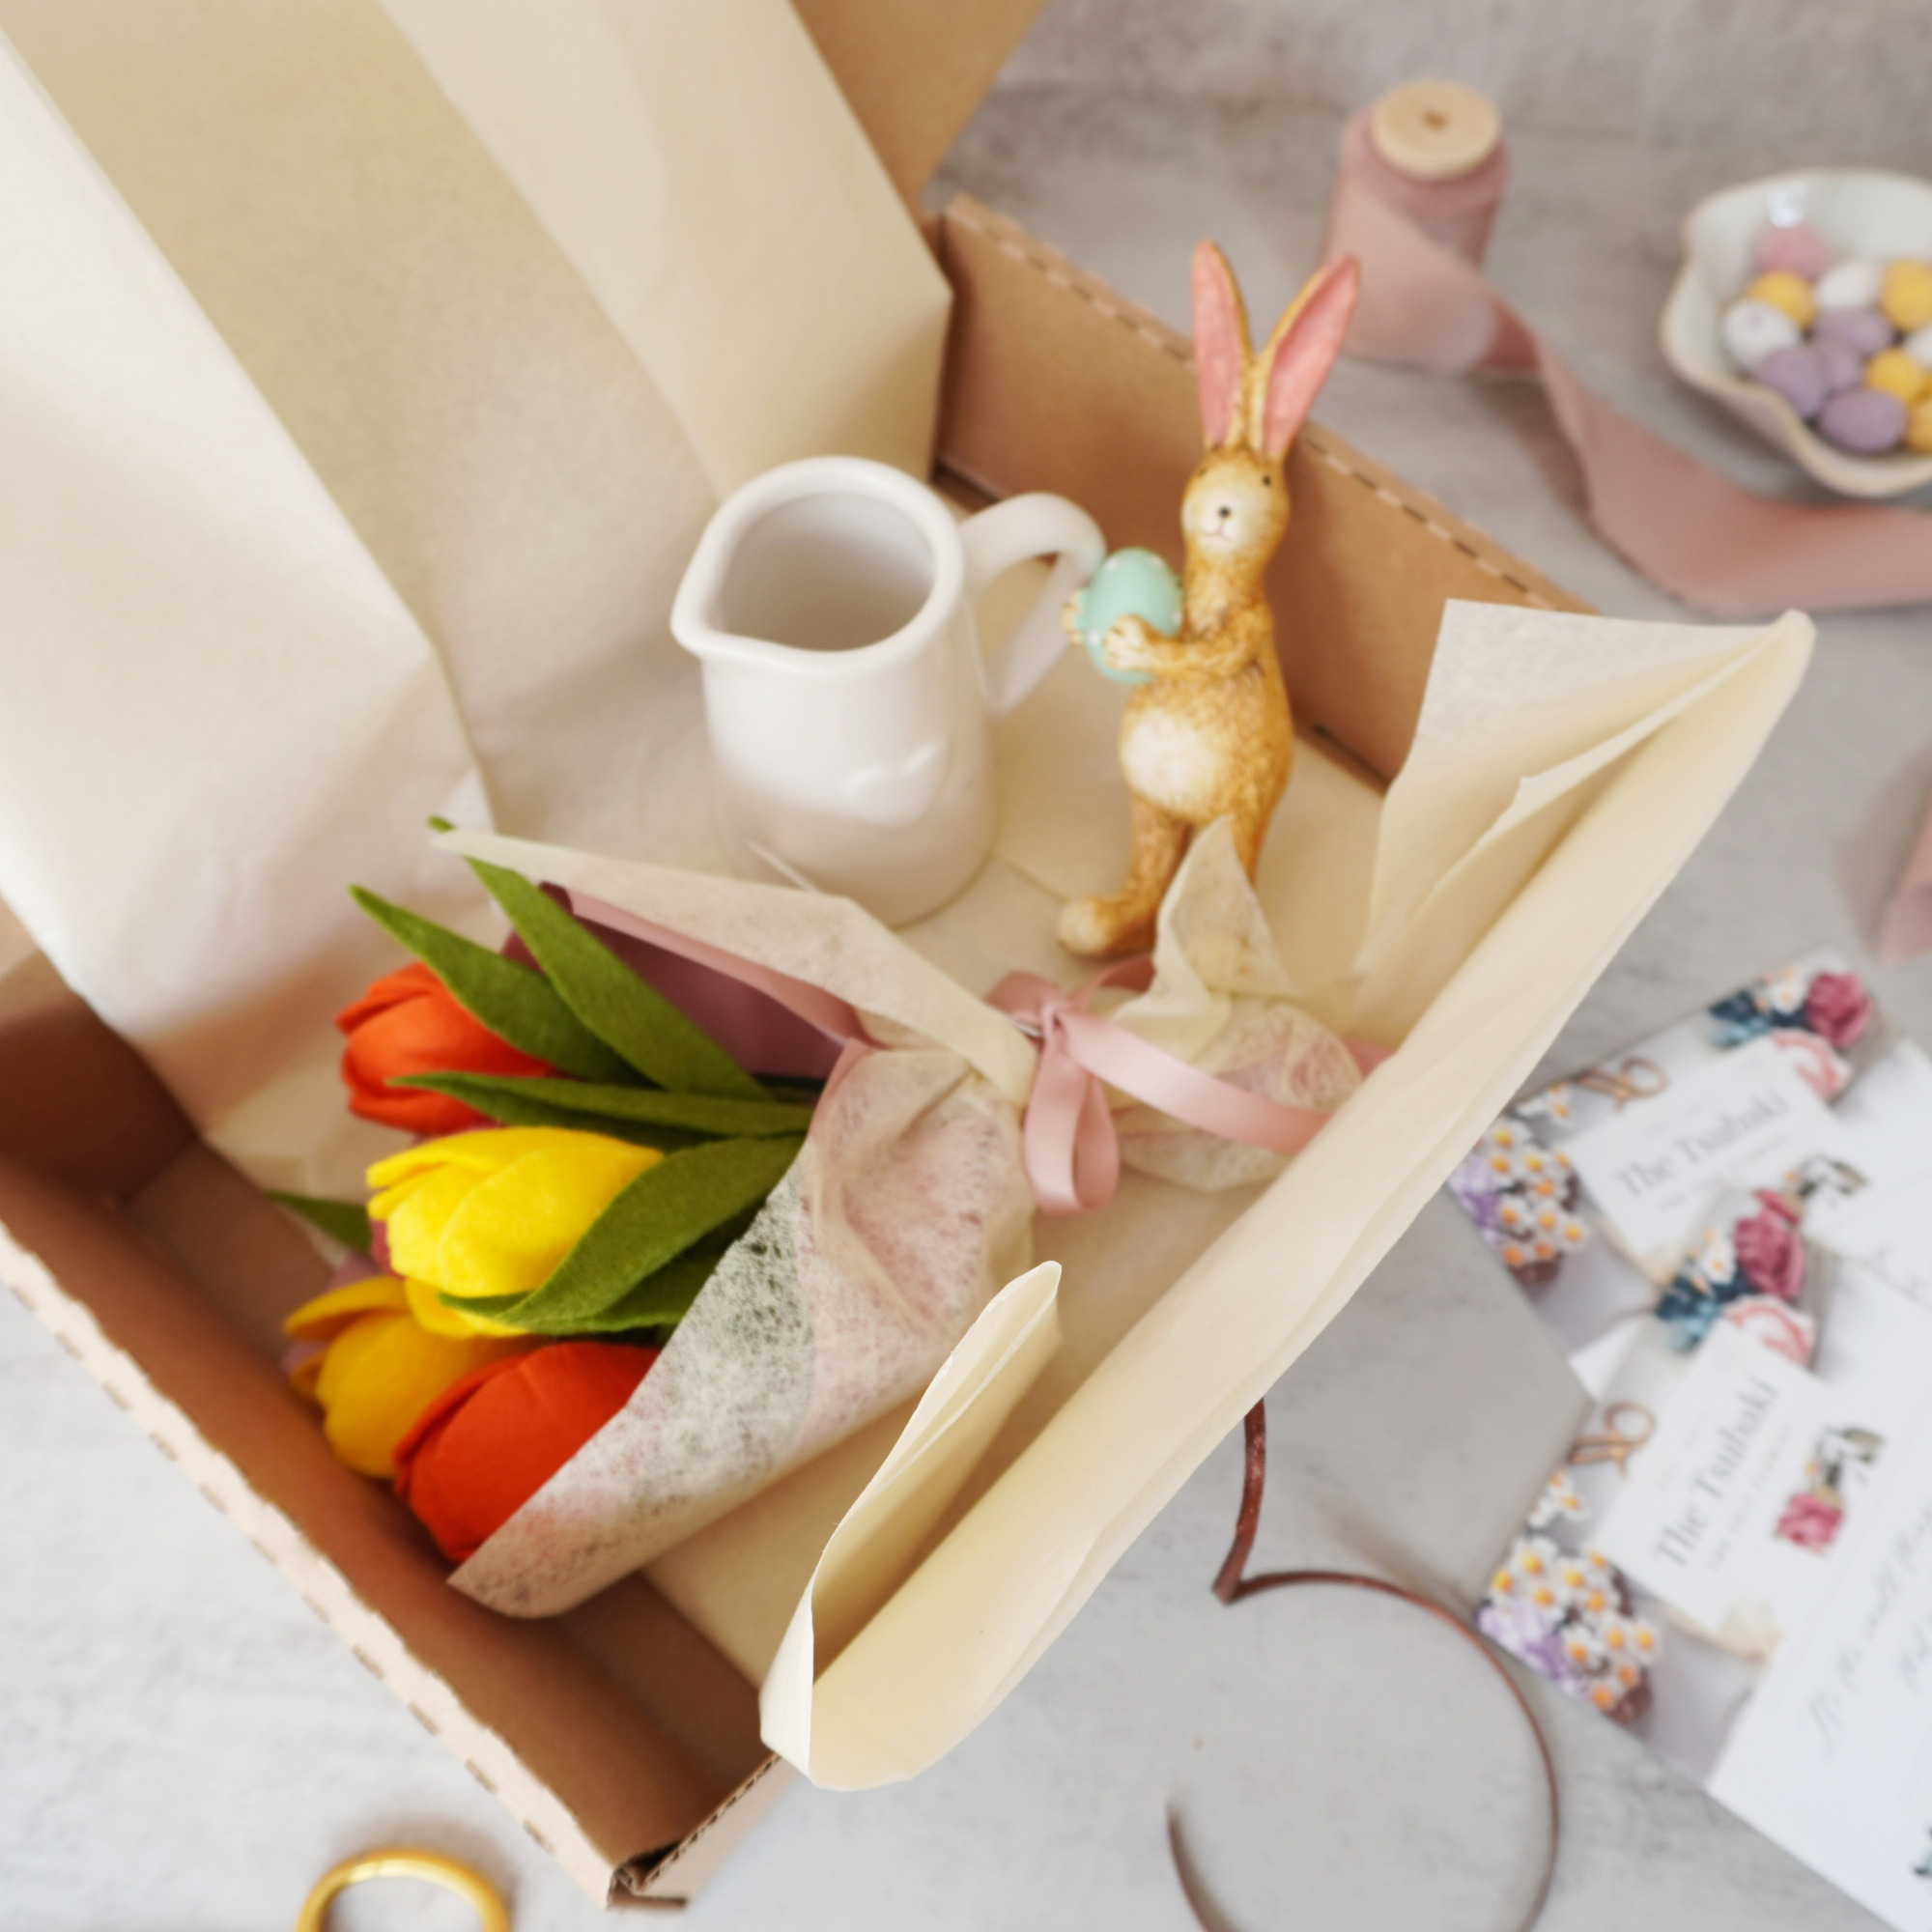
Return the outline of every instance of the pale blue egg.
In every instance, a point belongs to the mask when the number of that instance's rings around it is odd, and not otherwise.
[[[1101,643],[1108,629],[1122,616],[1136,615],[1161,634],[1174,637],[1179,629],[1183,605],[1181,583],[1174,571],[1160,555],[1146,549],[1129,548],[1108,554],[1081,594],[1078,615],[1086,649],[1095,668],[1109,680],[1132,684],[1150,683],[1150,673],[1113,668],[1102,656]]]

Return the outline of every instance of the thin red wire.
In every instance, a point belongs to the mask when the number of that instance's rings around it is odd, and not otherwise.
[[[1213,1584],[1214,1594],[1229,1606],[1264,1590],[1302,1585],[1335,1585],[1368,1590],[1406,1603],[1428,1613],[1469,1644],[1507,1690],[1530,1731],[1544,1775],[1548,1821],[1546,1855],[1535,1893],[1519,1932],[1529,1932],[1540,1917],[1553,1882],[1560,1833],[1560,1804],[1554,1765],[1548,1741],[1526,1698],[1496,1657],[1467,1625],[1432,1599],[1378,1577],[1346,1571],[1309,1570],[1271,1572],[1250,1577],[1244,1574],[1259,1526],[1266,1467],[1264,1406],[1258,1402],[1244,1419],[1245,1454],[1243,1488],[1233,1543]],[[1181,1889],[1204,1932],[1228,1932],[1227,1924],[1206,1895],[1186,1855],[1178,1818],[1169,1812],[1170,1846]]]

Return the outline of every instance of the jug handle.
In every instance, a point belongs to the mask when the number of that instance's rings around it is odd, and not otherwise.
[[[1067,598],[1093,576],[1107,553],[1105,539],[1094,518],[1068,499],[1047,493],[1032,493],[1008,499],[975,515],[961,526],[968,597],[976,603],[1002,573],[1029,557],[1059,554],[1045,584],[998,651],[984,662],[983,682],[987,702],[995,717],[1008,714],[1041,681],[1066,645],[1060,612]]]

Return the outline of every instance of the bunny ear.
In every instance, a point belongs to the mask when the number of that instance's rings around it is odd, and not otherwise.
[[[1242,440],[1242,404],[1250,358],[1248,327],[1241,298],[1228,263],[1213,242],[1203,240],[1194,252],[1191,268],[1193,343],[1201,418],[1206,441],[1210,446]]]
[[[1255,363],[1248,399],[1247,440],[1255,449],[1277,459],[1283,456],[1308,413],[1342,347],[1359,289],[1360,267],[1353,257],[1343,257],[1317,271],[1281,319]]]

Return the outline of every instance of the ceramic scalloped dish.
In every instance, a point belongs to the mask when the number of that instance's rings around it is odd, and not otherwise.
[[[1932,183],[1875,171],[1811,170],[1769,178],[1724,190],[1698,203],[1684,223],[1686,262],[1662,315],[1660,331],[1663,354],[1678,377],[1721,402],[1830,489],[1847,496],[1876,497],[1901,495],[1932,483],[1932,456],[1905,451],[1861,456],[1835,447],[1809,427],[1782,394],[1740,372],[1725,350],[1720,330],[1722,312],[1754,280],[1753,250],[1762,230],[1806,222],[1822,236],[1836,260],[1857,256],[1932,259]]]

